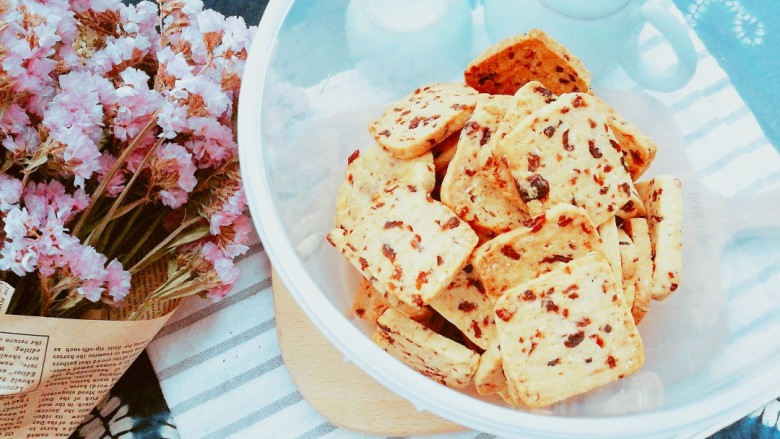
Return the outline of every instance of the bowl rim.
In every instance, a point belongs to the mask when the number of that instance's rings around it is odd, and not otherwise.
[[[322,294],[311,294],[319,289],[305,270],[274,205],[262,150],[262,106],[266,77],[276,45],[276,38],[295,0],[269,0],[249,50],[240,91],[238,110],[238,140],[242,179],[252,219],[274,269],[298,305],[317,328],[345,357],[378,382],[412,404],[420,411],[427,411],[464,426],[502,436],[529,435],[551,437],[623,437],[643,435],[692,435],[712,430],[716,424],[724,427],[780,394],[780,382],[770,367],[754,375],[744,385],[721,392],[712,392],[704,399],[685,405],[643,413],[582,417],[540,414],[496,405],[470,396],[431,380],[408,367],[379,348]]]

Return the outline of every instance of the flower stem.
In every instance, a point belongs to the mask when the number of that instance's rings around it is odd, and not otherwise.
[[[86,302],[82,297],[77,296],[73,297],[66,297],[60,300],[57,304],[52,307],[50,315],[54,317],[64,318],[70,316],[74,317],[79,314],[86,305]]]
[[[132,260],[135,255],[147,241],[152,234],[156,231],[159,224],[162,221],[163,217],[162,215],[157,215],[150,225],[146,225],[146,230],[143,235],[138,238],[135,244],[131,250],[119,259],[123,266],[127,266],[130,261]],[[119,245],[119,239],[115,242]],[[116,251],[116,249],[112,248],[112,252]]]
[[[99,237],[109,222],[112,221],[123,200],[129,192],[133,184],[137,179],[141,172],[152,156],[154,152],[163,142],[164,138],[160,138],[155,143],[153,147],[148,151],[138,169],[132,176],[125,186],[122,192],[117,197],[112,204],[107,214],[102,218],[100,222],[84,241],[84,245],[89,245],[92,239]]]
[[[128,230],[136,226],[139,219],[144,210],[142,207],[133,210],[130,218],[125,221],[123,221],[122,228],[118,236],[116,236],[109,238],[111,244],[104,243],[101,247],[105,250],[103,253],[109,260],[116,258],[116,252],[121,251],[120,246],[126,245],[132,238],[128,239]],[[142,239],[141,245],[147,239]],[[136,241],[136,245],[138,245],[138,241]]]
[[[186,282],[171,288],[158,298],[157,300],[168,300],[180,298],[206,291],[207,289],[204,284],[195,280],[190,280]]]
[[[183,289],[188,289],[193,284],[191,267],[186,266],[179,269],[168,277],[166,281],[155,289],[155,291],[145,298],[142,304],[128,316],[128,320],[138,320],[154,303],[175,298],[177,298],[171,293],[177,292]]]
[[[142,314],[146,312],[153,303],[177,299],[196,294],[207,291],[207,288],[201,283],[194,280],[190,280],[180,285],[166,290],[165,293],[155,297],[149,296],[128,318],[128,320],[138,320]]]
[[[160,258],[170,249],[165,248],[188,228],[198,222],[203,220],[203,218],[199,216],[195,216],[189,220],[184,222],[167,237],[156,246],[145,256],[132,267],[128,270],[131,274],[139,271],[146,266]]]
[[[130,314],[127,318],[128,321],[135,321],[140,320],[140,317],[147,311],[154,301],[147,298],[143,303]]]
[[[41,287],[40,304],[40,316],[44,317],[48,316],[49,311],[52,301],[52,294],[51,290],[50,279],[39,272],[40,283]]]
[[[135,138],[128,144],[127,148],[124,149],[106,175],[104,175],[101,182],[91,196],[89,204],[81,214],[78,221],[72,230],[72,235],[77,237],[81,229],[85,224],[88,217],[95,205],[106,189],[111,180],[114,176],[125,163],[130,154],[139,146],[144,138],[157,123],[157,117],[159,109],[152,114],[149,121]]]

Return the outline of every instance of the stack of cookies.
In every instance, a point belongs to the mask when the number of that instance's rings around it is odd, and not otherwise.
[[[335,224],[327,239],[362,275],[352,311],[375,327],[374,342],[411,367],[445,385],[462,388],[473,385],[481,395],[497,394],[513,406],[544,407],[621,379],[639,370],[644,362],[643,346],[637,327],[647,313],[652,299],[663,300],[678,289],[681,264],[681,183],[674,176],[662,175],[642,179],[656,154],[656,144],[590,91],[590,74],[575,56],[538,29],[491,46],[465,69],[464,82],[427,84],[390,106],[368,128],[376,143],[353,153],[348,160],[344,180],[338,194]]]

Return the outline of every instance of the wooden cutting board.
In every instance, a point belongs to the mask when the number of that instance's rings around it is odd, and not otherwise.
[[[361,433],[389,436],[403,436],[464,431],[465,428],[430,413],[417,411],[411,404],[375,381],[352,363],[344,361],[344,356],[320,333],[299,308],[274,271],[272,275],[272,287],[274,298],[277,331],[283,360],[301,394],[323,417],[336,426]]]

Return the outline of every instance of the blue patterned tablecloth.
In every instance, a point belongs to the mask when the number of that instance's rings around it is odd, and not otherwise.
[[[780,148],[780,121],[777,110],[780,94],[780,61],[777,57],[780,53],[780,2],[773,0],[673,0],[710,52],[728,74],[733,84],[755,115],[765,134],[776,148]]]
[[[189,423],[200,417],[198,410],[214,410],[220,407],[220,398],[231,398],[235,391],[243,394],[261,391],[267,384],[289,379],[278,351],[270,290],[270,266],[261,243],[256,241],[240,267],[253,272],[223,304],[197,304],[190,307],[182,318],[174,318],[149,349],[128,371],[105,401],[96,409],[72,438],[113,438],[270,437],[257,428],[260,423],[273,424],[276,417],[280,423],[299,424],[294,437],[354,437],[319,417],[296,391],[274,397],[272,402],[236,415],[210,431],[194,429]],[[780,94],[780,0],[673,0],[713,57],[728,75],[731,83],[715,83],[713,87],[734,87],[755,116],[767,139],[780,151],[780,121],[776,109]],[[745,438],[763,438],[780,439],[780,397],[729,426],[730,419],[706,434],[718,439]],[[256,342],[258,364],[247,364],[245,370],[233,377],[214,377],[215,384],[183,397],[169,390],[182,385],[201,386],[187,380],[190,372],[199,367],[209,367],[217,373],[226,361],[243,361],[232,351],[237,345]],[[228,313],[239,313],[240,307],[246,309],[260,307],[260,321],[237,326],[218,342],[191,339],[203,322],[218,322],[217,315],[222,314],[224,321],[235,317]],[[243,15],[248,23],[257,23],[266,5],[267,0],[206,0],[205,5],[228,15]],[[492,435],[472,433],[456,437],[487,439]],[[177,345],[173,347],[166,346],[166,340]],[[168,355],[170,349],[181,351]]]
[[[765,135],[776,149],[780,152],[780,119],[778,115],[778,103],[780,99],[780,24],[780,2],[772,0],[673,0],[709,51],[728,74],[731,82],[755,116]],[[780,439],[780,397],[740,420],[713,434],[712,439],[753,438]]]

